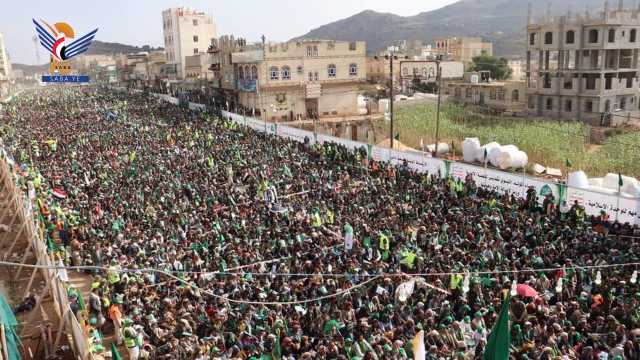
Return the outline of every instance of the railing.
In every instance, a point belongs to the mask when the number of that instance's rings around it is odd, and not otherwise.
[[[46,292],[50,291],[54,304],[54,308],[60,320],[60,324],[53,347],[54,351],[58,347],[64,329],[71,334],[71,346],[77,359],[84,360],[90,360],[94,359],[84,330],[71,310],[67,293],[68,283],[60,271],[52,268],[59,265],[49,256],[43,234],[44,225],[34,218],[33,212],[35,197],[35,192],[25,193],[16,186],[20,175],[14,171],[15,163],[4,149],[0,149],[0,176],[18,213],[17,215],[23,222],[22,226],[29,244],[36,257],[36,264],[43,267],[42,274],[46,283]],[[35,277],[37,269],[34,271],[26,290],[28,291]],[[39,312],[37,305],[33,311],[36,316]],[[27,324],[33,323],[34,318],[30,318]],[[43,300],[39,298],[39,304]]]

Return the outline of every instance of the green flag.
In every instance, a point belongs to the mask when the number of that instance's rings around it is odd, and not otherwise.
[[[272,354],[275,360],[276,359],[281,359],[282,357],[282,351],[280,341],[280,337],[278,336],[277,335],[276,340],[274,347],[274,350]]]
[[[622,187],[624,183],[621,173],[619,173],[619,184],[618,182],[619,187]]]
[[[509,355],[511,343],[511,339],[509,325],[509,305],[510,299],[508,296],[503,303],[500,314],[489,337],[484,353],[483,360],[509,360]]]
[[[120,354],[117,349],[116,344],[112,342],[111,345],[111,359],[114,360],[123,360],[122,356]]]
[[[394,137],[395,140],[400,141],[400,133],[396,133],[396,135]]]
[[[567,168],[571,168],[572,167],[572,163],[567,157],[566,162],[566,166]]]

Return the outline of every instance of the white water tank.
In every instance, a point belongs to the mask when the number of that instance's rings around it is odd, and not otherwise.
[[[526,153],[522,151],[512,151],[510,148],[500,154],[498,161],[500,169],[504,170],[512,168],[517,169],[525,168],[528,163],[528,157]]]
[[[604,178],[603,183],[603,187],[613,190],[617,192],[619,185],[619,174],[608,173]],[[633,193],[635,190],[635,186],[638,185],[638,180],[632,177],[624,176],[623,174],[622,179],[623,183],[622,187],[620,191],[629,193]]]
[[[443,156],[448,154],[450,150],[449,145],[446,143],[439,143],[438,146],[437,152],[437,156]],[[435,144],[431,144],[426,147],[428,152],[431,153],[435,152]]]
[[[486,150],[487,155],[487,159],[489,159],[489,154],[496,148],[500,148],[500,144],[496,142],[492,142],[485,145],[480,148],[477,154],[477,160],[484,163],[484,155]]]
[[[587,189],[590,187],[590,183],[585,172],[583,171],[577,171],[569,174],[567,180],[567,186],[583,189]],[[601,182],[600,185],[597,182],[593,185],[597,186],[601,186]]]
[[[463,141],[462,145],[463,151],[463,158],[465,162],[471,163],[477,161],[477,155],[481,148],[480,144],[480,140],[477,138],[468,138]]]

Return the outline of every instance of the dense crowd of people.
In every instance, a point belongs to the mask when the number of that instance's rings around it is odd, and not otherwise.
[[[365,150],[354,152],[335,144],[301,143],[261,133],[207,113],[195,113],[140,94],[85,88],[44,90],[15,99],[0,117],[3,145],[21,167],[23,190],[35,189],[37,210],[51,254],[70,266],[88,266],[94,281],[88,300],[69,288],[77,316],[85,322],[98,350],[111,344],[100,344],[100,334],[115,328],[117,341],[123,343],[132,359],[413,359],[411,340],[422,329],[428,359],[481,359],[489,334],[507,295],[509,299],[513,359],[640,359],[640,292],[634,266],[613,266],[640,262],[639,228],[586,216],[578,203],[568,212],[560,212],[553,198],[537,199],[534,190],[525,200],[477,187],[471,178],[456,180],[436,174],[415,173],[405,165],[396,167],[369,159]]]

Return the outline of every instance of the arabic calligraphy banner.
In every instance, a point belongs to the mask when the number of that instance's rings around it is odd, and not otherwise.
[[[616,193],[611,194],[567,187],[565,185],[526,176],[522,173],[510,173],[462,163],[444,161],[426,156],[416,152],[406,152],[369,145],[371,157],[377,161],[390,161],[395,165],[401,164],[406,160],[408,166],[417,171],[433,174],[439,173],[464,180],[468,174],[472,175],[475,182],[479,185],[501,193],[508,192],[520,198],[525,198],[528,187],[534,187],[541,203],[544,199],[545,194],[552,194],[559,204],[566,200],[569,206],[576,201],[583,206],[588,215],[599,215],[601,211],[607,212],[611,219],[634,224],[640,224],[640,199],[624,197],[618,198]],[[313,141],[314,137],[312,132],[283,126],[278,126],[278,134],[300,141],[306,136]],[[223,112],[224,116],[232,118],[235,122],[246,124],[257,131],[264,131],[264,121],[243,117],[233,113]],[[366,144],[324,135],[318,135],[319,142],[330,141],[341,143],[350,148],[358,148]]]

